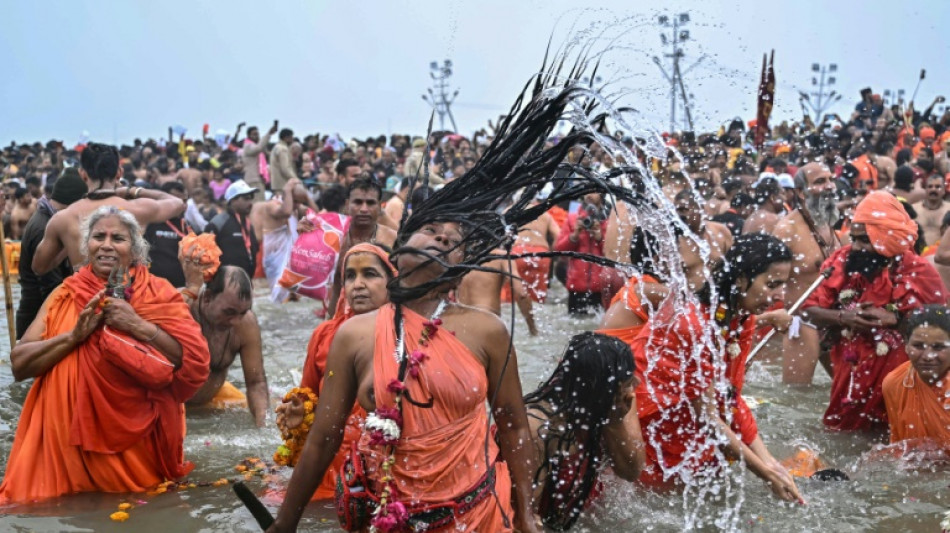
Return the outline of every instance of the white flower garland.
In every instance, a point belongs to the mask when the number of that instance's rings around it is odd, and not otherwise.
[[[400,439],[401,431],[396,421],[389,419],[385,419],[377,416],[375,412],[370,412],[364,422],[364,429],[367,431],[380,431],[387,439],[396,440]]]

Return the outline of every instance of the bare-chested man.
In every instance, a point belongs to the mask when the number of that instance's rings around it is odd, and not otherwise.
[[[926,191],[918,180],[915,179],[914,169],[907,165],[903,165],[895,171],[894,183],[891,188],[887,189],[900,199],[912,205],[918,202],[923,201],[926,197]]]
[[[700,237],[710,245],[709,261],[704,264],[700,249],[692,239],[686,236],[680,237],[679,247],[683,260],[684,272],[691,290],[698,290],[707,279],[707,273],[712,270],[724,258],[726,251],[733,245],[733,237],[728,227],[723,224],[707,220],[703,225],[703,211],[695,199],[691,190],[687,189],[680,192],[674,199],[677,213],[692,233]]]
[[[346,214],[350,217],[348,228],[342,242],[339,257],[344,257],[349,248],[358,243],[369,242],[391,249],[396,239],[396,232],[391,228],[379,223],[381,205],[382,189],[376,181],[368,178],[360,178],[353,181],[348,188]],[[338,263],[335,274],[328,303],[328,316],[332,316],[342,287],[341,276]]]
[[[777,179],[769,177],[759,180],[754,189],[754,194],[758,208],[745,220],[742,230],[743,234],[760,232],[771,233],[781,219],[785,203],[785,193]]]
[[[91,142],[82,153],[80,175],[89,188],[87,197],[54,214],[47,226],[45,234],[33,257],[32,266],[35,273],[44,274],[68,258],[74,268],[82,264],[83,256],[80,250],[80,221],[98,207],[105,205],[115,205],[131,213],[144,228],[149,224],[162,222],[182,214],[186,206],[182,200],[168,193],[156,190],[143,189],[139,187],[115,188],[116,182],[121,176],[118,152],[114,146]]]
[[[521,281],[517,279],[518,271],[514,263],[501,259],[496,259],[481,266],[494,269],[500,272],[471,271],[464,276],[457,289],[457,299],[460,304],[471,306],[501,316],[501,292],[506,284],[513,283],[514,294],[513,298],[526,322],[531,336],[536,336],[538,332],[535,323],[531,300]],[[511,280],[507,273],[512,271],[508,264],[514,269],[515,279]],[[504,253],[501,249],[494,253]]]
[[[24,229],[30,218],[36,210],[36,201],[26,188],[18,188],[14,194],[14,205],[11,214],[10,223],[12,232],[11,237],[14,240],[20,240]]]
[[[223,387],[232,388],[226,383],[229,369],[239,353],[247,392],[247,406],[257,426],[264,427],[269,406],[268,389],[263,361],[260,328],[257,318],[252,309],[252,289],[251,280],[243,269],[236,266],[222,265],[208,283],[203,282],[203,266],[190,259],[194,250],[187,250],[182,255],[182,265],[186,279],[186,288],[181,291],[183,296],[208,343],[211,356],[209,378],[200,390],[189,400],[188,405],[203,406],[211,402]]]
[[[784,218],[776,227],[773,234],[788,246],[792,254],[792,268],[786,287],[784,300],[791,305],[813,284],[820,274],[820,268],[825,259],[841,245],[833,228],[839,217],[837,208],[836,189],[833,176],[828,168],[818,163],[808,163],[800,169],[796,184],[803,196],[800,207]],[[819,332],[812,326],[802,325],[798,339],[791,339],[786,336],[783,342],[783,382],[791,384],[811,384],[819,352]]]
[[[878,188],[884,189],[893,185],[895,175],[897,168],[896,162],[888,156],[880,154],[874,154],[873,162],[878,171]]]
[[[926,244],[930,245],[936,243],[941,238],[940,227],[944,216],[950,209],[950,203],[944,201],[945,187],[945,180],[941,175],[935,174],[928,177],[925,182],[926,198],[919,202],[912,205],[917,214],[917,222],[923,230]]]
[[[298,178],[292,178],[287,180],[280,194],[268,201],[263,203],[259,211],[259,219],[263,236],[262,257],[262,266],[271,289],[271,300],[280,303],[290,294],[278,284],[280,278],[290,257],[292,247],[297,237],[298,207],[303,206],[308,207],[317,212],[318,208],[308,194]]]
[[[389,200],[384,208],[384,212],[387,216],[387,220],[392,221],[396,226],[391,226],[393,230],[398,230],[398,224],[401,220],[408,201],[410,190],[410,178],[403,178],[400,183],[398,191]]]

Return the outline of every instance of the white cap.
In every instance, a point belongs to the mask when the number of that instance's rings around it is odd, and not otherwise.
[[[224,197],[228,203],[234,198],[240,196],[256,193],[258,188],[251,187],[243,180],[237,180],[230,185],[226,190]]]
[[[777,176],[777,180],[780,185],[784,188],[789,189],[794,189],[795,185],[793,177],[787,173],[782,173]]]

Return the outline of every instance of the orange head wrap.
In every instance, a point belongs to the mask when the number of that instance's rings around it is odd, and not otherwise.
[[[341,271],[345,269],[346,262],[350,256],[359,253],[370,253],[377,256],[389,272],[392,277],[398,276],[398,272],[395,266],[391,263],[388,253],[378,246],[364,242],[352,246],[345,254],[340,263],[343,267]],[[352,316],[349,307],[344,296],[342,294],[338,300],[336,310],[334,316],[343,316],[347,317]]]
[[[884,191],[873,191],[856,207],[853,218],[853,223],[864,224],[869,238],[875,250],[886,257],[894,257],[901,254],[914,244],[918,235],[918,226],[909,216],[898,199],[893,195]]]
[[[217,271],[220,265],[220,257],[222,253],[215,241],[215,235],[210,233],[205,233],[198,235],[190,232],[179,242],[179,260],[184,258],[195,261],[198,261],[202,268],[205,282],[209,281]]]
[[[930,127],[924,127],[920,129],[920,137],[923,141],[925,139],[933,140],[936,134],[934,129]]]

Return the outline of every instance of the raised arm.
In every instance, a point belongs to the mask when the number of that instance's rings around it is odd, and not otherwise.
[[[500,453],[510,469],[512,484],[512,505],[515,513],[514,530],[524,532],[540,531],[535,519],[532,480],[537,468],[533,442],[522,397],[522,388],[518,370],[517,358],[513,345],[509,354],[509,332],[496,317],[492,316],[484,321],[490,325],[486,333],[489,361],[487,370],[489,389],[489,399],[496,398],[493,413],[498,430]]]
[[[249,409],[258,427],[264,427],[269,406],[269,399],[266,375],[263,362],[260,327],[257,318],[252,311],[244,315],[239,332],[241,342],[240,355],[245,381]]]
[[[72,330],[48,339],[43,340],[49,302],[58,295],[56,291],[44,302],[36,317],[12,351],[10,355],[12,372],[15,380],[19,381],[40,376],[48,371],[83,342],[101,323],[103,315],[98,312],[99,303],[104,293],[104,290],[92,298],[80,313],[76,324]]]
[[[146,189],[138,187],[118,188],[115,194],[131,199],[126,209],[143,224],[160,223],[181,215],[185,212],[186,204],[183,200],[163,191],[154,189]]]
[[[305,507],[324,476],[341,444],[346,421],[352,409],[356,397],[358,384],[354,366],[353,350],[357,343],[358,332],[354,331],[352,320],[343,324],[333,339],[327,361],[327,378],[324,382],[322,393],[314,410],[314,421],[289,483],[287,492],[274,523],[267,531],[271,533],[296,531],[298,523]]]

